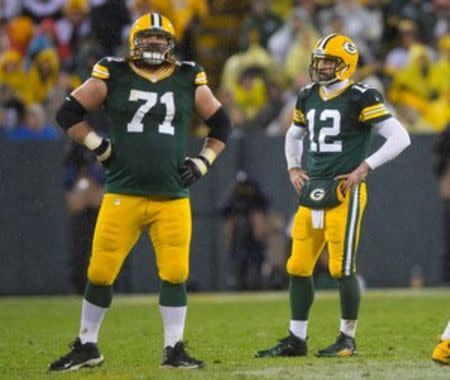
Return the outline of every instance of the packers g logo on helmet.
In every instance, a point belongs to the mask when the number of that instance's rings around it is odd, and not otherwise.
[[[173,51],[175,46],[175,30],[172,23],[163,15],[156,13],[150,13],[144,15],[137,19],[131,28],[129,34],[129,52],[128,59],[133,61],[140,60],[151,65],[158,65],[164,62],[175,63]],[[143,43],[143,38],[152,35],[156,35],[165,37],[168,43],[163,45],[152,43]]]
[[[317,43],[312,53],[312,57],[309,71],[312,80],[318,82],[323,85],[327,85],[347,79],[353,74],[356,69],[359,57],[359,53],[357,48],[353,41],[345,35],[334,33],[321,38]],[[336,61],[334,77],[324,80],[318,80],[318,65],[319,59],[325,59]]]

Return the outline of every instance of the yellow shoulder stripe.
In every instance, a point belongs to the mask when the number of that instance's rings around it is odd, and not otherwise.
[[[194,82],[195,85],[206,85],[208,84],[207,77],[205,72],[199,72],[196,76]]]
[[[383,103],[380,103],[373,105],[363,108],[359,116],[359,120],[363,122],[369,120],[382,116],[387,115],[391,114],[390,113]]]
[[[295,108],[293,114],[293,119],[294,123],[299,124],[305,124],[305,119],[304,115],[299,109]]]
[[[97,77],[103,79],[107,79],[111,76],[110,75],[108,68],[99,64],[95,64],[92,71],[92,76],[95,77]]]

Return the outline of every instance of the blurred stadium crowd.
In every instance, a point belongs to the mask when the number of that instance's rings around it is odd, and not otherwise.
[[[0,60],[1,112],[0,123],[3,134],[12,139],[37,138],[55,138],[57,134],[49,125],[54,125],[54,113],[64,96],[88,77],[92,66],[103,55],[126,55],[128,31],[133,20],[145,13],[156,11],[166,15],[174,24],[178,38],[178,55],[185,60],[197,60],[203,64],[222,100],[230,110],[236,127],[246,128],[254,126],[267,129],[268,134],[283,134],[291,121],[292,106],[298,89],[309,81],[308,69],[311,49],[321,35],[333,32],[348,34],[361,50],[360,66],[355,79],[367,82],[382,91],[400,118],[412,132],[434,132],[443,130],[450,119],[450,2],[446,0],[273,0],[249,0],[245,1],[209,0],[0,0]],[[209,60],[202,61],[202,50],[208,49],[205,37],[222,44],[220,69]],[[224,32],[233,36],[224,36],[207,28],[212,23],[225,20]]]
[[[283,135],[292,120],[292,111],[298,90],[310,81],[308,71],[311,51],[320,36],[334,32],[346,34],[354,40],[361,52],[359,66],[354,79],[366,82],[381,91],[392,111],[412,133],[437,133],[445,130],[450,121],[450,0],[444,0],[208,0],[0,0],[0,138],[11,141],[66,139],[55,125],[55,113],[65,96],[90,76],[91,69],[97,60],[106,55],[126,55],[128,47],[128,32],[133,21],[143,14],[154,11],[164,14],[173,22],[177,35],[177,54],[181,60],[194,60],[205,67],[212,87],[232,116],[235,138],[252,129],[265,129],[268,136]],[[88,259],[91,235],[102,196],[104,176],[102,168],[93,155],[84,148],[66,141],[66,199],[71,216],[72,244],[74,267],[84,267]],[[107,134],[108,121],[100,111],[88,115],[89,121],[101,133]],[[73,281],[80,292],[84,287],[84,273],[76,272]],[[193,135],[205,136],[205,127],[195,120],[192,126]]]

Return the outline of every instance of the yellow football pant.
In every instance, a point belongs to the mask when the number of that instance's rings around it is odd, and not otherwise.
[[[299,207],[294,219],[292,230],[292,237],[293,241],[291,255],[287,263],[287,271],[290,275],[302,277],[312,276],[315,265],[325,244],[328,244],[329,260],[329,270],[332,278],[339,278],[347,276],[356,271],[355,257],[359,241],[361,222],[367,199],[366,183],[362,183],[347,194],[343,202],[336,207],[325,211],[324,229],[312,229],[311,208]]]
[[[108,193],[104,196],[97,220],[94,234],[92,252],[88,269],[88,278],[91,283],[100,286],[107,286],[113,284],[128,254],[137,241],[143,229],[147,229],[155,251],[157,267],[160,279],[172,283],[182,283],[187,279],[189,270],[189,250],[192,228],[190,203],[189,198],[171,199]]]

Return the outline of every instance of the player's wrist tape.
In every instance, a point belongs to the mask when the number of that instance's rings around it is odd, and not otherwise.
[[[203,177],[206,173],[213,163],[217,156],[213,149],[206,147],[201,150],[198,156],[192,159],[198,167]]]
[[[90,131],[86,136],[83,143],[89,149],[94,152],[100,161],[102,162],[109,158],[111,154],[112,150],[111,148],[111,144],[108,140],[101,137],[94,131]]]

